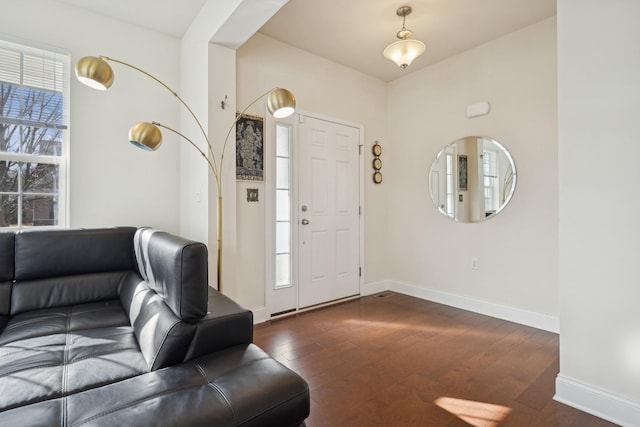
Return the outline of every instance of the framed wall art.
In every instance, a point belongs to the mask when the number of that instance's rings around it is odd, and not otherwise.
[[[248,115],[245,114],[239,117],[236,124],[236,179],[250,181],[263,181],[264,177],[263,169],[264,161],[264,155],[263,144],[264,140],[263,127],[264,121],[263,117]]]
[[[468,187],[468,180],[467,159],[467,155],[458,155],[458,189],[461,191],[466,191]]]

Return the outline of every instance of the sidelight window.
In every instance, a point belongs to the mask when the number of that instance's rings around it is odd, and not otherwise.
[[[292,268],[291,229],[291,176],[290,172],[291,168],[291,127],[285,124],[276,123],[276,153],[275,190],[276,196],[275,217],[276,221],[275,228],[275,288],[291,287]]]

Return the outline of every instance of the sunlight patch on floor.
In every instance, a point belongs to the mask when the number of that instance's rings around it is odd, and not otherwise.
[[[434,403],[467,423],[475,427],[497,427],[501,421],[505,419],[507,415],[511,412],[511,408],[499,405],[449,397],[439,397]]]

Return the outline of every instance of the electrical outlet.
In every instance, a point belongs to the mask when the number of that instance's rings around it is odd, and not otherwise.
[[[471,269],[474,270],[479,270],[479,261],[478,257],[475,256],[471,258]]]

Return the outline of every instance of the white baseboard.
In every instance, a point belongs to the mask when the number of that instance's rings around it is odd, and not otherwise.
[[[251,310],[253,313],[253,322],[254,326],[256,324],[263,323],[267,320],[266,317],[266,307],[262,306],[264,307],[252,308]]]
[[[499,304],[487,301],[450,293],[421,286],[390,281],[383,281],[364,285],[362,295],[369,295],[383,291],[388,290],[470,311],[544,330],[555,333],[559,333],[559,317],[548,315]]]
[[[553,399],[559,402],[573,407],[624,427],[640,427],[640,405],[634,402],[611,394],[590,386],[575,381],[558,374],[556,381],[556,393]]]
[[[361,289],[361,296],[365,296],[371,295],[388,290],[389,290],[390,286],[392,282],[386,281],[379,281],[381,282],[376,282],[364,284]]]

